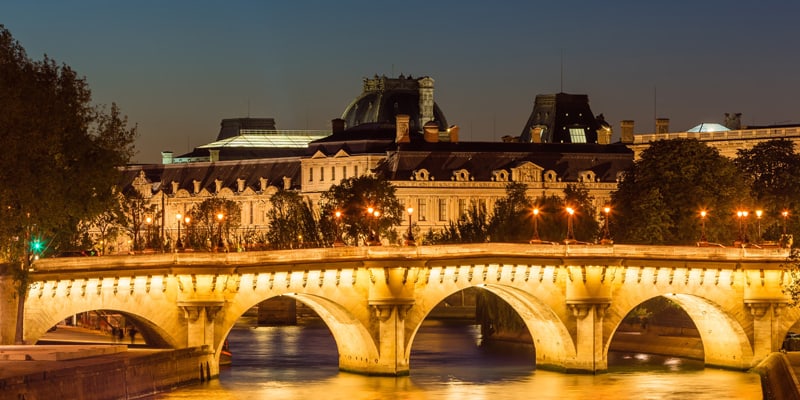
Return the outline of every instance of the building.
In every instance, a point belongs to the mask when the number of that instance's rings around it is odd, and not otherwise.
[[[738,149],[750,149],[755,145],[762,142],[779,139],[791,140],[800,146],[800,125],[796,124],[792,125],[749,126],[742,127],[736,122],[723,124],[713,123],[702,123],[686,131],[680,132],[669,132],[669,119],[660,118],[656,122],[657,132],[633,135],[634,121],[622,121],[622,134],[624,143],[626,137],[630,138],[629,146],[634,152],[635,158],[639,158],[642,151],[649,147],[650,143],[660,140],[679,139],[696,139],[718,150],[721,155],[731,158],[736,158]],[[735,114],[735,121],[738,121],[741,114]],[[726,114],[726,123],[730,118],[730,114]]]
[[[561,94],[537,97],[537,103],[520,137],[500,142],[460,142],[456,125],[448,125],[444,113],[434,101],[434,80],[429,77],[415,78],[402,76],[398,78],[376,77],[364,80],[363,93],[347,106],[341,117],[332,121],[331,132],[315,139],[308,135],[305,144],[297,147],[248,138],[255,135],[268,136],[277,131],[268,119],[246,119],[224,120],[216,141],[164,163],[155,165],[132,165],[125,168],[125,188],[137,190],[162,212],[165,235],[172,238],[177,232],[179,222],[173,216],[187,213],[193,206],[210,197],[226,198],[239,202],[242,210],[242,232],[262,231],[266,228],[271,196],[279,190],[294,190],[316,202],[322,193],[345,178],[369,174],[383,175],[395,186],[398,200],[415,209],[416,230],[442,229],[465,213],[472,204],[484,204],[490,211],[497,200],[506,197],[505,188],[511,182],[526,183],[531,197],[561,195],[568,184],[579,183],[588,189],[600,210],[608,201],[622,171],[632,164],[633,152],[623,143],[608,144],[612,131],[602,118],[593,116],[586,96]],[[530,136],[539,127],[543,132]],[[124,249],[124,243],[118,243],[118,249]]]

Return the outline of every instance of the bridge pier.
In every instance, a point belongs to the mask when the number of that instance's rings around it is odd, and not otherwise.
[[[215,301],[179,301],[178,306],[183,310],[187,323],[187,343],[186,347],[195,347],[207,349],[212,362],[206,362],[206,373],[207,377],[216,376],[219,374],[219,363],[213,361],[215,350],[214,344],[215,326],[214,320],[218,312],[222,309],[223,301]]]
[[[607,279],[607,275],[611,276],[615,270],[607,266],[587,265],[568,267],[568,280],[566,290],[566,302],[577,322],[577,329],[575,341],[575,357],[571,360],[565,360],[567,372],[585,372],[594,373],[607,370],[607,360],[603,335],[603,318],[611,303],[611,279]]]
[[[569,307],[572,311],[573,315],[577,320],[577,333],[576,354],[573,360],[567,360],[567,365],[565,365],[567,372],[587,372],[594,373],[607,370],[608,362],[604,352],[603,329],[603,317],[611,302],[603,302],[601,303],[591,303],[569,304]]]
[[[779,350],[782,344],[782,340],[776,333],[780,328],[780,317],[782,310],[788,305],[784,302],[746,302],[754,319],[753,342],[754,360],[760,360],[764,359],[771,353]]]

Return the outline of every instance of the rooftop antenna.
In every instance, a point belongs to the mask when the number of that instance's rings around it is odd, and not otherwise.
[[[564,59],[563,48],[561,49],[560,60],[560,93],[563,93],[563,73],[564,67],[563,69]]]
[[[658,117],[657,114],[657,88],[654,84],[653,105],[653,118],[654,128],[653,132],[657,134],[657,125],[656,121]]]

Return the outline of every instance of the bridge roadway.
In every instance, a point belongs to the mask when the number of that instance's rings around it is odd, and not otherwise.
[[[221,346],[236,320],[252,307],[275,296],[289,296],[309,306],[325,321],[337,342],[340,370],[373,375],[401,375],[409,373],[409,356],[416,332],[432,309],[447,296],[472,286],[487,290],[507,301],[522,317],[534,341],[537,367],[592,374],[607,369],[608,346],[619,324],[633,308],[652,297],[665,296],[679,304],[694,321],[702,338],[706,365],[742,370],[749,369],[781,346],[782,339],[800,316],[781,289],[781,282],[788,278],[781,267],[789,252],[783,249],[768,249],[626,245],[601,246],[507,244],[503,243],[409,247],[355,247],[236,253],[176,253],[149,255],[43,259],[36,261],[25,308],[24,336],[27,343],[34,343],[54,324],[77,313],[100,309],[120,313],[134,321],[148,345],[165,348],[205,347],[216,375]]]

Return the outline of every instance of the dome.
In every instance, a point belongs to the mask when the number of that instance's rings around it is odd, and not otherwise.
[[[394,124],[396,115],[401,114],[410,115],[410,132],[422,133],[424,123],[433,120],[438,126],[440,131],[445,131],[447,127],[447,122],[443,113],[433,101],[433,79],[426,77],[416,79],[402,75],[398,78],[376,77],[369,79],[365,79],[363,91],[345,110],[342,117],[348,128],[368,123],[384,123]]]
[[[686,131],[689,132],[718,132],[729,131],[729,129],[722,125],[717,123],[702,123]]]

